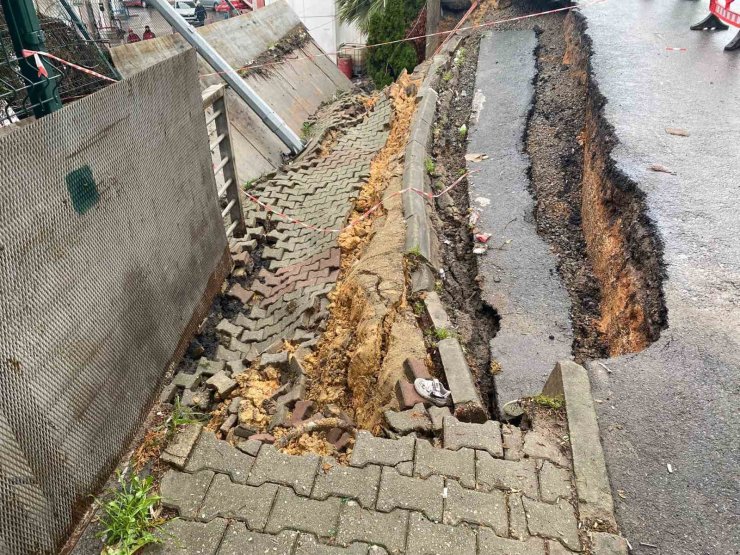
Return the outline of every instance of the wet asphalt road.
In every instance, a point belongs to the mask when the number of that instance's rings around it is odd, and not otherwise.
[[[740,554],[740,411],[740,52],[726,53],[722,48],[737,32],[705,33],[689,31],[689,26],[706,16],[708,2],[691,0],[610,0],[584,9],[593,46],[593,74],[607,100],[606,115],[620,143],[612,154],[619,168],[638,183],[646,195],[647,208],[664,242],[668,279],[664,284],[670,326],[659,340],[642,353],[590,364],[593,393],[598,403],[600,424],[619,520],[636,553],[656,555]],[[651,172],[646,167],[656,163],[669,167],[676,175]],[[667,126],[686,129],[690,137],[671,136],[664,131]]]

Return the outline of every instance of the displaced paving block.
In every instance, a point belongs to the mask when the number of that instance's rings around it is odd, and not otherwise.
[[[320,537],[328,537],[336,535],[341,504],[341,500],[337,498],[332,498],[322,501],[310,499],[296,495],[290,488],[280,487],[272,510],[265,531],[269,533],[278,533],[285,529],[291,529],[314,534]]]
[[[476,554],[476,535],[474,530],[463,525],[455,527],[431,522],[418,513],[411,513],[409,520],[409,529],[406,555],[452,554]]]
[[[524,439],[524,445],[523,450],[524,454],[532,458],[540,458],[547,459],[561,467],[570,468],[570,463],[560,447],[557,438],[550,434],[545,434],[536,430],[526,432]]]
[[[363,542],[381,546],[391,553],[400,553],[405,547],[408,516],[408,511],[397,510],[387,514],[363,509],[353,502],[349,502],[343,508],[340,514],[339,527],[336,541],[341,545],[348,545],[353,542]]]
[[[517,539],[508,539],[502,538],[495,534],[490,530],[481,527],[478,532],[479,546],[479,553],[487,555],[545,555],[545,549],[543,540],[536,538],[530,538],[526,541],[521,541]],[[551,551],[549,555],[553,555]]]
[[[255,459],[241,452],[227,442],[217,439],[215,435],[208,431],[203,431],[200,436],[190,456],[185,468],[187,472],[196,472],[202,470],[211,470],[229,475],[232,481],[242,484],[246,483],[249,472]]]
[[[550,502],[557,502],[561,499],[570,499],[572,494],[571,483],[571,476],[569,470],[557,467],[545,459],[539,472],[540,492],[540,496],[543,501]]]
[[[438,350],[447,381],[455,407],[455,415],[459,420],[467,422],[477,422],[481,423],[487,421],[487,413],[479,395],[473,375],[466,361],[462,350],[457,339],[449,338],[438,342]]]
[[[566,548],[559,542],[555,540],[548,540],[544,543],[547,545],[548,555],[572,555],[573,552]],[[535,541],[533,540],[542,541],[537,538],[531,538],[530,541]]]
[[[457,451],[446,450],[433,447],[427,440],[417,439],[416,444],[416,454],[414,468],[414,475],[426,478],[432,475],[440,475],[457,480],[465,487],[472,488],[476,487],[475,472],[475,452],[471,449],[461,449]]]
[[[427,432],[432,430],[432,424],[423,404],[417,404],[411,409],[399,412],[387,410],[383,413],[389,426],[395,431],[401,434],[408,434],[412,432]]]
[[[432,377],[424,361],[420,359],[408,358],[404,361],[403,366],[405,375],[409,381],[413,383],[414,380],[418,378],[427,379],[431,379]]]
[[[628,555],[628,545],[625,539],[617,535],[599,532],[593,532],[590,534],[592,542],[592,555]]]
[[[214,476],[212,471],[203,471],[191,474],[170,470],[165,473],[160,482],[160,493],[163,506],[177,510],[180,516],[186,518],[194,518],[198,515],[198,511],[201,506]]]
[[[566,500],[554,505],[538,502],[524,497],[523,501],[529,532],[533,535],[557,540],[570,549],[577,551],[581,551],[581,545],[578,533],[578,524],[573,507]]]
[[[255,532],[248,529],[242,522],[230,522],[219,549],[218,555],[262,555],[266,554],[285,555],[292,553],[293,546],[298,536],[298,532],[292,531],[284,531],[276,536]]]
[[[248,527],[253,530],[262,530],[265,525],[278,489],[277,485],[271,484],[255,487],[232,483],[228,476],[223,474],[216,474],[206,495],[198,514],[200,520],[209,521],[215,517],[222,517],[246,522]]]
[[[173,519],[166,522],[155,534],[162,542],[148,545],[141,550],[141,555],[215,555],[226,530],[228,522],[224,519],[215,519],[208,523],[193,522],[180,519]]]
[[[230,350],[241,354],[241,355],[245,361],[252,362],[259,357],[259,353],[254,344],[247,344],[235,338],[231,338],[229,345]],[[230,361],[233,362],[243,362],[241,361]]]
[[[178,372],[175,376],[172,382],[172,385],[186,389],[195,390],[201,382],[202,375],[197,373],[191,374],[183,372]]]
[[[280,369],[287,370],[289,365],[289,358],[287,352],[283,351],[278,353],[270,354],[272,353],[264,353],[260,358],[260,368],[264,368],[270,366]]]
[[[460,422],[454,417],[449,417],[444,419],[444,445],[445,449],[456,450],[462,448],[469,448],[473,449],[484,450],[494,457],[503,457],[503,447],[500,426],[498,422],[489,420],[482,424],[477,424]]]
[[[257,456],[262,445],[262,442],[256,439],[248,439],[245,441],[239,441],[236,445],[237,448],[243,452],[255,457]],[[238,436],[238,432],[236,435]]]
[[[314,536],[307,534],[300,534],[298,540],[296,548],[295,555],[369,555],[368,546],[364,544],[355,543],[348,547],[344,547],[332,546],[320,543]]]
[[[449,407],[440,407],[432,406],[427,409],[428,413],[432,422],[432,428],[434,432],[438,432],[442,431],[444,426],[443,422],[445,417],[451,417],[452,415]]]
[[[434,330],[443,330],[452,331],[453,327],[451,322],[442,304],[441,300],[436,292],[432,291],[427,294],[424,299],[424,303],[427,315],[432,324]]]
[[[494,458],[484,451],[477,451],[476,472],[478,487],[488,491],[493,488],[520,492],[533,499],[537,499],[537,482],[535,464],[533,460],[525,459],[518,461],[508,461]]]
[[[245,305],[252,299],[254,293],[245,289],[241,284],[235,283],[229,290],[227,294],[228,296],[237,300]]]
[[[396,440],[390,439],[377,438],[365,430],[360,430],[357,435],[354,449],[351,455],[350,463],[352,466],[363,467],[368,464],[376,464],[390,466],[394,466],[400,463],[413,461],[415,441],[413,437],[407,436]]]
[[[308,496],[311,492],[320,461],[317,455],[312,454],[297,456],[284,454],[270,445],[264,445],[261,449],[247,481],[251,485],[260,485],[266,482],[276,483],[291,487],[298,494]]]
[[[230,414],[224,421],[219,428],[219,432],[225,436],[236,425],[238,416],[235,414]]]
[[[423,512],[430,519],[438,522],[442,521],[444,480],[441,476],[433,476],[427,479],[409,477],[401,475],[393,468],[383,467],[378,498],[376,505],[377,510],[387,512],[397,508],[414,510]]]
[[[504,451],[504,459],[511,460],[517,461],[521,459],[523,455],[523,435],[521,429],[517,426],[506,424],[502,426],[502,435]]]
[[[229,377],[229,375],[224,371],[222,371],[210,377],[206,382],[207,387],[216,391],[220,395],[221,399],[225,399],[238,385],[236,381]]]
[[[185,466],[188,457],[200,435],[202,428],[202,424],[189,424],[178,429],[174,438],[170,441],[160,457],[161,460],[181,469]]]
[[[241,332],[244,331],[242,327],[232,324],[228,319],[224,318],[219,322],[215,328],[217,332],[222,338],[226,337],[226,344],[232,337],[238,337]]]
[[[422,397],[417,393],[413,384],[405,380],[398,380],[396,383],[395,390],[396,396],[401,410],[409,409],[418,404],[425,406],[431,406],[432,403]]]
[[[225,361],[214,361],[203,357],[199,359],[198,364],[196,368],[196,374],[207,376],[211,376],[219,372],[224,370],[225,366]]]
[[[238,352],[229,350],[222,345],[218,345],[215,355],[216,359],[220,361],[241,360],[243,353]]]
[[[322,500],[332,496],[356,499],[362,507],[371,508],[375,505],[375,501],[377,497],[381,472],[381,466],[369,465],[363,468],[340,466],[332,457],[325,457],[322,461],[311,496],[316,499]]]
[[[529,537],[529,532],[523,502],[523,496],[519,493],[513,493],[508,495],[507,502],[509,513],[510,524],[509,525],[511,537],[521,541],[526,541]]]
[[[499,536],[508,536],[508,513],[505,495],[499,491],[493,491],[489,493],[466,489],[453,480],[446,480],[447,496],[445,503],[443,523],[453,525],[457,525],[463,522],[478,525],[486,526],[493,529]]]

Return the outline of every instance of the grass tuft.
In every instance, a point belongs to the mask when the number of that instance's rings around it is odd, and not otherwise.
[[[564,400],[562,396],[552,397],[541,394],[532,397],[532,401],[536,404],[543,407],[556,410],[561,410],[564,406]]]
[[[103,539],[104,545],[103,555],[132,555],[141,548],[150,544],[161,543],[161,539],[154,533],[165,521],[155,516],[155,509],[161,498],[153,492],[153,476],[144,477],[134,476],[128,481],[119,475],[120,490],[112,491],[112,499],[105,503],[96,500],[103,513],[100,519],[103,530],[96,535]]]

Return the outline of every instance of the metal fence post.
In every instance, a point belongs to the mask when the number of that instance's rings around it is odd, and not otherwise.
[[[43,35],[35,8],[32,0],[0,0],[4,11],[9,32],[18,61],[22,76],[28,82],[32,84],[29,90],[29,96],[33,106],[34,115],[38,118],[42,117],[62,108],[62,103],[55,80],[60,77],[59,73],[47,62],[40,60],[49,76],[40,75],[33,57],[23,57],[23,50],[41,51],[45,50]]]

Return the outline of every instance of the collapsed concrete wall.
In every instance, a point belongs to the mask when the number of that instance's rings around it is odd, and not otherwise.
[[[352,84],[309,36],[297,15],[284,0],[280,0],[259,10],[202,27],[197,30],[235,70],[254,63],[255,68],[241,72],[245,80],[280,116],[293,131],[300,135],[307,117],[314,113],[321,103],[331,99],[338,90],[348,90]],[[229,116],[233,131],[232,144],[239,178],[244,182],[276,170],[289,150],[268,128],[230,89],[228,95]],[[151,40],[116,47],[111,50],[114,63],[123,76],[127,78],[150,66],[190,47],[179,34],[170,34]],[[222,80],[204,60],[199,59],[200,82],[203,88]]]
[[[52,553],[92,493],[109,474],[146,413],[166,369],[184,351],[182,337],[193,333],[230,264],[209,153],[194,52],[185,52],[0,138],[0,315],[0,554]]]

